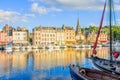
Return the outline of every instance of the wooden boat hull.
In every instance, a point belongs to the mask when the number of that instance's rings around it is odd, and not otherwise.
[[[95,66],[99,69],[105,72],[115,74],[119,76],[120,76],[120,71],[117,71],[116,68],[117,67],[120,66],[120,62],[118,60],[117,62],[113,61],[110,62],[110,60],[100,58],[96,57],[92,57],[92,61]],[[112,66],[109,65],[113,64],[112,65]],[[120,68],[120,67],[119,67],[119,68]]]
[[[79,68],[78,66],[70,65],[70,71],[71,77],[75,80],[120,80],[120,78],[117,76],[110,74],[102,72],[103,71],[94,70],[86,68]]]
[[[86,78],[78,74],[79,70],[76,69],[79,69],[73,65],[70,65],[70,72],[72,79],[77,80],[88,80]],[[77,70],[78,72],[75,71]]]

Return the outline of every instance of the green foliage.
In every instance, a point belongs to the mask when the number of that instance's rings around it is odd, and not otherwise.
[[[98,27],[96,26],[89,26],[89,29],[92,33],[93,31],[96,32],[98,31]]]
[[[30,38],[29,39],[30,44],[32,44],[33,40],[34,39]]]
[[[120,26],[112,26],[112,35],[113,39],[120,40]],[[89,28],[85,28],[90,31],[88,32],[94,32],[92,31],[97,32],[99,27],[97,26],[89,26]],[[108,36],[110,35],[109,28],[109,26],[105,26],[101,28],[104,29],[108,34]],[[82,28],[82,30],[83,30],[83,29]],[[108,37],[108,38],[109,38],[110,37]]]
[[[114,39],[120,40],[120,26],[113,26],[112,31]]]
[[[120,40],[120,26],[112,26],[112,35],[113,39],[118,40]],[[109,26],[105,26],[107,27],[104,27],[108,33],[108,37],[110,35]]]

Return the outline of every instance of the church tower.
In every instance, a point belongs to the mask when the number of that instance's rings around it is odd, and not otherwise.
[[[84,43],[85,36],[82,34],[81,29],[79,18],[78,19],[76,29],[76,42],[77,44],[81,44]]]
[[[76,35],[80,34],[81,32],[81,30],[79,18],[78,18],[76,30]]]

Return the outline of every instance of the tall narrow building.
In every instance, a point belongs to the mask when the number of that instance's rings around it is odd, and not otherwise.
[[[81,32],[81,30],[79,18],[78,18],[76,30],[76,35],[80,34]]]

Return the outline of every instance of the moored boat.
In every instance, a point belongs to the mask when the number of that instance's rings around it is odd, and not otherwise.
[[[93,52],[92,61],[95,66],[101,70],[105,72],[107,72],[111,74],[115,74],[119,76],[120,76],[120,62],[118,61],[114,61],[113,59],[113,55],[115,59],[118,58],[119,54],[120,56],[120,52],[118,52],[114,51],[113,46],[114,48],[112,37],[112,27],[113,29],[112,23],[113,25],[112,18],[113,17],[112,14],[113,10],[114,6],[113,7],[114,3],[113,5],[114,1],[112,0],[107,0],[106,1],[104,7],[104,8],[103,12],[100,26],[98,32],[95,43],[94,44]],[[109,14],[110,12],[109,20],[110,18],[109,23],[109,25],[110,29],[109,27],[110,37],[109,35],[110,43],[109,42],[110,50],[110,56],[109,54],[110,58],[111,59],[106,60],[108,59],[104,59],[96,57],[97,51],[96,52],[96,48],[98,41],[98,39],[100,34],[100,30],[101,30],[104,17],[104,13],[106,9],[106,2],[108,1],[109,5],[109,12],[110,10]]]
[[[120,76],[120,61],[111,61],[109,60],[96,57],[92,57],[92,61],[95,66],[101,70],[111,74],[115,74],[119,76]]]
[[[75,80],[120,80],[120,77],[116,76],[117,75],[110,74],[100,71],[86,68],[81,68],[77,66],[73,65],[70,65],[70,71],[71,77]]]
[[[47,46],[46,45],[45,49],[53,49],[53,46],[51,45]]]

